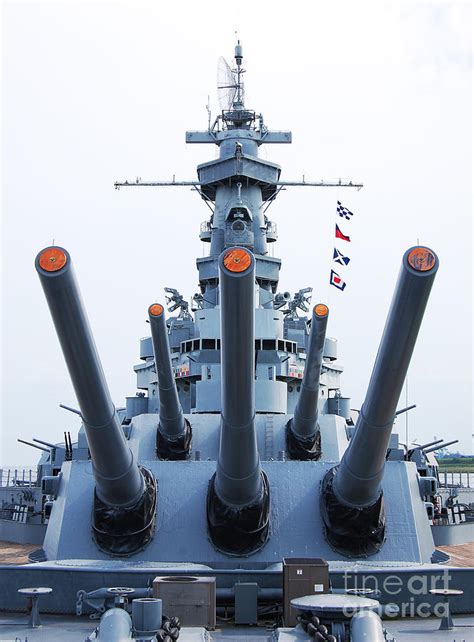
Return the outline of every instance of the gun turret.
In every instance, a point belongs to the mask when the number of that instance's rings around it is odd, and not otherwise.
[[[416,445],[412,448],[407,450],[405,457],[405,460],[410,461],[415,453],[420,452],[418,451],[423,451],[427,448],[443,442],[443,439],[438,439],[431,442],[426,443],[422,445]]]
[[[191,427],[189,423],[184,417],[176,386],[171,360],[168,336],[163,305],[153,304],[148,309],[155,362],[155,367],[158,380],[158,388],[160,404],[159,413],[159,424],[156,436],[156,450],[159,457],[168,460],[188,459],[191,446]]]
[[[313,309],[311,328],[308,347],[305,370],[300,393],[293,418],[288,422],[286,429],[286,451],[292,459],[315,460],[319,459],[321,455],[321,437],[317,421],[320,378],[329,309],[325,304],[317,304]]]
[[[210,481],[207,502],[207,517],[210,536],[215,546],[222,551],[235,555],[244,555],[256,551],[264,545],[267,539],[269,523],[269,485],[265,473],[261,470],[255,430],[255,368],[254,339],[255,259],[248,250],[240,247],[234,247],[223,252],[219,258],[221,334],[221,426],[220,445],[216,472]]]
[[[96,482],[94,501],[94,528],[96,543],[102,548],[113,554],[130,554],[150,541],[154,526],[154,513],[156,498],[155,480],[149,471],[139,467],[127,443],[108,389],[76,281],[69,252],[59,247],[48,247],[38,254],[35,264],[47,301],[80,408],[91,457],[93,474]],[[143,530],[145,524],[150,527]]]
[[[396,289],[388,316],[364,403],[361,409],[353,437],[338,467],[332,468],[324,477],[321,494],[321,511],[328,541],[338,551],[349,556],[364,556],[373,554],[383,545],[385,529],[385,515],[381,485],[387,449],[398,402],[439,262],[434,252],[424,247],[409,248],[404,255]]]

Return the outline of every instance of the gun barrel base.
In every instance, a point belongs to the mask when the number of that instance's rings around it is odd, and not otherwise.
[[[156,433],[156,453],[159,458],[163,460],[173,461],[189,459],[191,451],[192,435],[192,430],[191,425],[187,419],[184,419],[185,428],[182,434],[173,439],[161,431],[159,426]]]
[[[383,493],[381,493],[375,503],[370,506],[360,508],[342,504],[334,492],[333,483],[337,470],[336,466],[327,472],[322,481],[320,499],[321,513],[323,521],[326,539],[334,550],[348,557],[353,558],[367,557],[373,555],[379,551],[385,540],[385,511]]]
[[[296,460],[316,461],[320,459],[322,453],[321,446],[321,435],[319,430],[311,437],[303,439],[293,432],[293,418],[286,424],[286,450],[289,457]]]
[[[209,483],[207,498],[207,520],[210,537],[216,549],[226,554],[236,556],[249,555],[258,551],[264,546],[268,538],[270,518],[270,496],[268,479],[265,473],[261,470],[262,492],[255,502],[240,507],[227,504],[220,499],[215,490],[215,483],[216,475],[214,474]]]
[[[109,505],[103,502],[95,491],[94,498],[92,532],[94,540],[99,549],[112,556],[119,557],[131,555],[141,550],[151,541],[155,529],[157,494],[157,482],[152,473],[144,467],[140,467],[140,473],[143,477],[145,490],[139,499],[134,505],[126,507]]]

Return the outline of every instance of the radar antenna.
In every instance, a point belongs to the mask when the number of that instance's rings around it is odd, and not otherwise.
[[[217,74],[217,87],[219,104],[221,111],[227,111],[232,109],[237,90],[237,85],[235,76],[231,68],[225,59],[221,56],[218,61]]]
[[[242,80],[242,75],[246,71],[241,67],[243,58],[240,40],[238,40],[235,49],[235,56],[236,66],[233,70],[225,59],[221,56],[218,61],[217,74],[217,84],[219,104],[222,111],[239,110],[244,109],[244,86]]]

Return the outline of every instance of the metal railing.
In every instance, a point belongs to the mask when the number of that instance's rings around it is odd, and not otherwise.
[[[449,471],[439,471],[438,474],[439,480],[439,484],[440,488],[460,487],[461,488],[474,488],[474,473],[467,471],[463,472]]]
[[[36,468],[24,468],[18,467],[0,468],[0,487],[31,487],[36,486],[37,480],[37,472]]]

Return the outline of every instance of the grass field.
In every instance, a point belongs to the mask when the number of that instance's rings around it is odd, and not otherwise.
[[[439,458],[438,461],[440,471],[453,472],[467,472],[474,473],[474,457],[447,457],[443,458]]]
[[[469,466],[465,466],[457,464],[450,464],[446,465],[441,463],[439,465],[439,472],[465,472],[474,473],[474,465]]]

